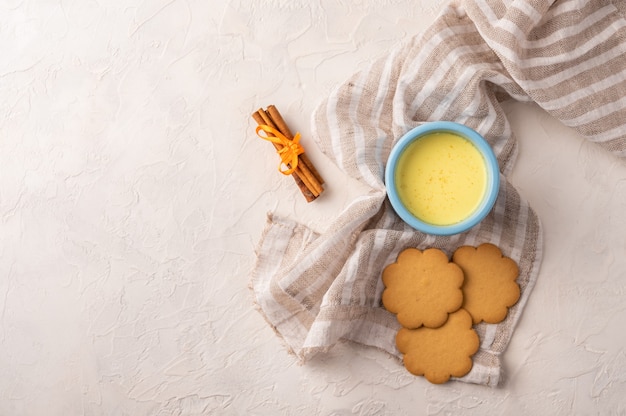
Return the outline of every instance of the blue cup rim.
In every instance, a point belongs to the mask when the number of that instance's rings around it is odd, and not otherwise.
[[[484,219],[492,209],[497,199],[500,183],[500,174],[497,159],[489,143],[476,131],[464,125],[449,121],[437,121],[435,122],[427,122],[410,130],[401,137],[393,147],[388,158],[385,170],[385,185],[390,202],[394,210],[400,217],[404,221],[413,228],[427,234],[447,236],[462,233],[472,228]],[[486,164],[487,174],[487,180],[485,196],[475,211],[468,217],[458,223],[447,225],[434,225],[421,220],[408,211],[400,199],[396,190],[395,172],[399,158],[406,148],[415,140],[427,134],[437,132],[445,132],[457,134],[471,141],[482,154]]]

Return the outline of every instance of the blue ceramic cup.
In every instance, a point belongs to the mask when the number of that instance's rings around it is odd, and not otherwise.
[[[385,185],[389,199],[394,210],[405,222],[418,231],[434,235],[452,235],[462,233],[469,230],[485,218],[494,206],[499,190],[500,180],[498,162],[489,144],[479,133],[468,127],[457,123],[445,121],[425,123],[411,130],[401,137],[392,149],[388,159],[385,171]],[[396,181],[396,174],[399,160],[405,150],[415,141],[433,133],[450,133],[463,138],[472,143],[482,156],[486,173],[486,185],[481,199],[478,205],[468,216],[457,222],[445,225],[437,225],[424,221],[409,211],[399,196]],[[440,165],[445,168],[445,160]]]

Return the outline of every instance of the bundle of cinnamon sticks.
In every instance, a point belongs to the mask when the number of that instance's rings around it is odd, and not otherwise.
[[[306,154],[305,152],[298,155],[298,161],[295,165],[295,169],[291,175],[294,179],[298,187],[304,196],[307,202],[312,202],[322,194],[324,181]],[[252,118],[257,122],[259,126],[268,126],[276,130],[289,140],[293,140],[294,136],[288,127],[280,113],[274,105],[269,105],[266,110],[261,108],[252,114]],[[272,142],[277,151],[281,150],[283,146],[277,142]]]

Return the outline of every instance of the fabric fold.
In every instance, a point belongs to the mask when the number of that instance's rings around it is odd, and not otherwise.
[[[502,323],[495,325],[480,324],[475,327],[481,339],[481,348],[474,358],[474,368],[462,381],[497,387],[501,379],[501,356],[509,342],[536,281],[542,257],[542,230],[536,214],[508,180],[517,152],[516,140],[500,103],[506,100],[535,102],[589,139],[620,156],[626,155],[626,75],[625,20],[610,2],[586,2],[584,14],[576,12],[575,1],[473,1],[449,4],[430,28],[358,73],[337,88],[317,109],[312,119],[315,142],[343,173],[359,181],[370,190],[356,198],[320,235],[297,223],[271,214],[257,248],[257,259],[250,284],[261,312],[302,363],[343,340],[375,347],[401,359],[394,343],[399,324],[381,305],[381,271],[406,247],[438,247],[451,256],[456,247],[492,242],[519,264],[521,297]],[[446,238],[419,233],[407,226],[394,213],[386,197],[383,176],[385,162],[394,142],[414,126],[433,120],[451,120],[467,125],[482,134],[496,152],[501,171],[501,188],[494,209],[484,221],[466,233]],[[604,64],[612,69],[600,71],[601,77],[589,78],[589,74]],[[576,42],[589,50],[576,50]]]

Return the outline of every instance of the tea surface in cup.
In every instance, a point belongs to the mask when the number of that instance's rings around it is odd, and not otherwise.
[[[468,139],[449,132],[436,132],[427,134],[417,139],[406,148],[399,157],[395,177],[398,196],[407,209],[416,217],[427,223],[435,225],[449,225],[457,223],[469,217],[479,206],[485,195],[487,184],[487,170],[485,161],[480,151]]]

